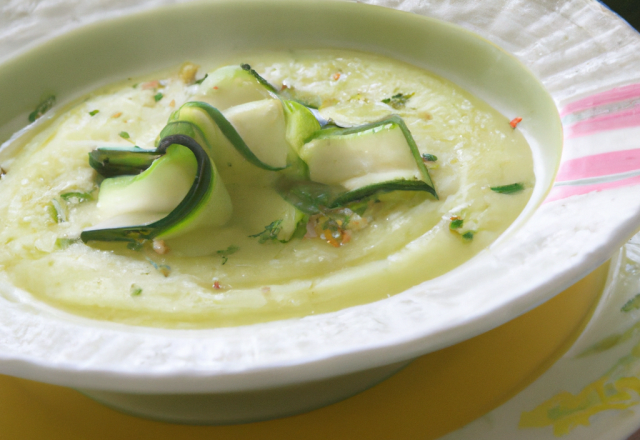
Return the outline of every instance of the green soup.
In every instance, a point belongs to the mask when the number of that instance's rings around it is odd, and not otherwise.
[[[100,180],[88,162],[88,153],[103,145],[152,147],[171,114],[187,101],[207,101],[215,92],[208,79],[196,83],[181,69],[111,87],[57,112],[52,122],[28,135],[24,146],[0,153],[0,164],[6,173],[0,181],[0,265],[3,277],[36,298],[62,310],[92,318],[146,326],[193,328],[238,325],[324,313],[385,298],[454,269],[488,246],[515,220],[530,198],[534,183],[532,154],[524,138],[505,116],[450,82],[407,64],[366,53],[327,50],[248,54],[227,64],[247,63],[274,86],[297,99],[319,106],[321,116],[344,126],[365,124],[396,114],[404,120],[423,156],[439,198],[422,191],[394,191],[377,194],[360,203],[361,210],[350,218],[351,227],[337,244],[323,234],[323,225],[309,225],[305,237],[296,236],[287,242],[259,238],[268,225],[261,211],[282,202],[269,177],[242,163],[236,168],[216,161],[232,205],[231,217],[223,225],[201,227],[140,250],[129,249],[121,243],[77,242],[81,232],[107,218],[111,207],[99,206]],[[326,157],[341,165],[340,149]],[[197,74],[198,79],[218,66],[208,66]]]

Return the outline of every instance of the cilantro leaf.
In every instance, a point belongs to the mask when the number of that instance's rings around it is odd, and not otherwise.
[[[260,244],[264,243],[269,240],[277,240],[277,237],[282,228],[281,224],[283,221],[282,219],[278,219],[265,227],[264,231],[257,234],[251,235],[248,237],[253,238],[258,238]]]
[[[227,249],[223,250],[218,250],[216,253],[222,257],[222,265],[225,265],[228,260],[228,256],[229,256],[235,253],[239,250],[239,247],[234,245],[230,245]]]
[[[154,96],[155,103],[156,102],[157,102],[161,100],[164,96],[163,93],[159,92]]]

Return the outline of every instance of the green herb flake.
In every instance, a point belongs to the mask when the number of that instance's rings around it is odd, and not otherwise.
[[[140,296],[142,293],[143,289],[139,286],[135,284],[132,284],[130,290],[130,295],[133,296]]]
[[[133,84],[132,87],[132,88],[136,89],[138,87],[139,83],[135,83],[137,84]]]
[[[156,102],[157,102],[161,100],[164,96],[163,93],[159,92],[154,96],[155,103]]]
[[[130,139],[130,137],[129,133],[128,133],[124,131],[123,131],[119,133],[119,136],[123,138],[124,139]]]
[[[430,154],[424,153],[426,154],[422,154],[422,157],[423,161],[428,162],[434,162],[438,160],[437,156]]]
[[[452,220],[451,221],[449,227],[452,230],[460,229],[463,225],[465,220],[457,218]]]
[[[637,294],[636,296],[625,303],[621,309],[622,312],[628,312],[636,309],[640,309],[640,294]]]
[[[57,199],[53,199],[47,207],[47,211],[53,221],[57,223],[62,223],[67,221],[66,213],[60,203]]]
[[[204,74],[206,75],[202,78],[198,80],[194,81],[194,84],[202,84],[202,83],[208,76],[208,74]]]
[[[466,233],[462,234],[462,238],[467,241],[469,241],[473,240],[474,236],[475,233],[472,231],[467,231]]]
[[[87,192],[70,192],[59,195],[65,202],[72,203],[79,203],[93,200],[92,194]]]
[[[50,95],[41,102],[32,113],[29,114],[28,119],[31,122],[35,122],[39,118],[45,113],[52,108],[55,103],[56,99],[55,95]]]
[[[282,228],[281,224],[283,221],[282,219],[278,219],[265,227],[264,231],[254,235],[248,236],[251,238],[259,238],[259,243],[264,243],[269,240],[277,240],[277,237]]]
[[[406,103],[414,94],[414,93],[405,94],[399,93],[389,98],[383,99],[381,102],[386,104],[397,110],[405,107]]]
[[[77,243],[81,243],[81,240],[78,238],[57,238],[55,244],[56,248],[63,250],[68,248],[71,245]]]
[[[512,184],[495,187],[490,187],[491,190],[498,193],[503,194],[513,194],[521,191],[524,190],[524,185],[521,183],[514,183]]]
[[[94,116],[100,112],[98,111],[100,110],[96,109],[94,110],[90,112],[89,111],[89,115],[93,117]]]
[[[228,256],[229,256],[235,253],[239,250],[239,247],[234,245],[230,245],[227,249],[223,250],[218,250],[216,253],[222,257],[222,265],[226,264],[228,260]]]

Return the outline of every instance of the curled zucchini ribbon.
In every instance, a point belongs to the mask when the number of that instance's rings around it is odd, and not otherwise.
[[[436,200],[438,197],[434,185],[416,144],[407,126],[400,116],[393,115],[379,121],[354,127],[344,128],[333,126],[318,131],[307,140],[301,151],[301,157],[308,164],[313,185],[293,185],[281,184],[279,190],[283,197],[291,203],[296,204],[301,200],[312,199],[321,195],[321,199],[314,202],[331,209],[338,208],[383,192],[400,191],[422,191],[430,193]],[[343,166],[336,158],[349,164]],[[375,159],[368,158],[371,153]],[[388,134],[395,131],[393,135]]]
[[[161,139],[156,149],[150,152],[146,150],[136,151],[129,149],[127,157],[138,159],[135,155],[140,154],[140,158],[132,163],[140,165],[139,171],[148,168],[150,164],[147,159],[164,155],[172,144],[187,147],[195,156],[197,163],[196,174],[192,185],[183,200],[166,216],[159,220],[148,224],[102,229],[89,229],[82,232],[80,237],[83,242],[94,241],[128,241],[132,242],[154,238],[186,220],[192,212],[196,211],[201,204],[205,202],[212,190],[214,178],[214,171],[210,158],[202,146],[191,137],[181,134],[174,134]],[[103,170],[107,175],[112,176],[123,170],[130,171],[133,167],[121,166],[123,155],[121,150],[111,156],[108,151],[103,151],[90,157],[94,159],[98,157],[102,159],[101,166],[95,169],[99,172]],[[110,167],[115,164],[114,168]]]
[[[270,171],[280,171],[287,167],[277,167],[266,164],[259,159],[247,145],[235,128],[233,126],[218,109],[205,102],[191,101],[182,105],[180,109],[174,113],[168,124],[161,133],[161,137],[177,130],[182,130],[184,126],[174,124],[186,123],[190,124],[197,129],[199,133],[208,144],[209,133],[199,124],[185,117],[181,114],[184,110],[195,109],[203,111],[218,128],[241,156],[254,166]],[[209,145],[210,148],[214,146]]]
[[[390,124],[397,125],[402,132],[421,176],[421,180],[398,180],[386,181],[373,184],[350,191],[340,195],[333,200],[329,207],[333,208],[345,205],[354,201],[360,200],[373,195],[379,192],[402,191],[425,191],[433,195],[437,201],[439,198],[436,192],[435,187],[411,133],[403,119],[397,115],[390,115],[392,116],[379,121],[355,127],[339,129],[330,129],[333,135],[345,135],[354,134],[373,129]]]
[[[112,177],[122,175],[131,175],[140,173],[151,166],[151,164],[161,155],[155,150],[146,150],[137,146],[131,147],[118,147],[101,147],[89,153],[89,164],[93,168],[101,175],[105,177]]]

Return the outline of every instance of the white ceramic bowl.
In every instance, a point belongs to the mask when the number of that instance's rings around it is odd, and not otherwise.
[[[186,59],[215,58],[241,49],[337,47],[358,49],[387,55],[428,69],[460,84],[505,114],[524,117],[521,128],[533,149],[537,182],[532,199],[518,220],[495,244],[459,268],[385,300],[322,315],[241,327],[202,330],[162,330],[91,321],[52,309],[10,285],[0,285],[0,372],[76,388],[102,402],[137,415],[188,423],[235,423],[276,417],[308,410],[354,394],[383,379],[416,357],[489,330],[529,310],[561,291],[606,260],[635,230],[640,216],[640,194],[628,183],[609,188],[598,179],[617,181],[611,174],[586,174],[570,160],[616,152],[617,144],[603,145],[589,133],[590,103],[582,100],[568,109],[588,122],[583,140],[590,154],[565,156],[561,165],[561,129],[556,104],[525,66],[497,46],[451,24],[412,14],[356,3],[320,1],[228,1],[196,2],[138,12],[80,27],[49,40],[40,39],[0,59],[0,97],[13,105],[0,107],[0,136],[18,129],[43,92],[54,90],[61,101],[71,100],[100,85],[178,64]],[[581,76],[575,75],[574,94],[556,90],[553,97],[567,102],[599,87],[580,86]],[[476,12],[500,22],[498,11],[478,5]],[[445,19],[455,11],[463,18],[463,3],[440,10]],[[561,180],[549,194],[559,166]],[[511,28],[504,24],[499,35],[505,38]],[[97,10],[107,10],[106,3],[97,1]],[[414,6],[416,12],[426,12],[428,6]],[[520,55],[538,69],[530,57]]]

